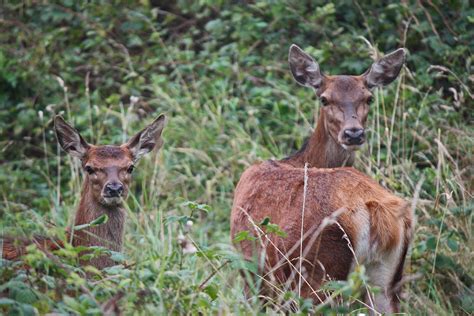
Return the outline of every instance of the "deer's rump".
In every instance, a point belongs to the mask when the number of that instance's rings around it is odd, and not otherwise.
[[[39,235],[35,235],[31,239],[19,237],[5,236],[0,236],[1,254],[1,258],[12,261],[19,260],[23,255],[27,254],[27,247],[34,244],[40,250],[48,254],[53,251],[58,250],[64,247],[64,243],[61,239],[53,237],[48,237]],[[71,243],[75,246],[91,246],[93,245],[106,247],[116,251],[120,250],[120,245],[109,243],[101,239],[94,237],[97,233],[98,227],[92,227],[87,229],[87,233],[80,231],[75,232]],[[80,261],[80,263],[84,265],[89,264],[101,268],[113,265],[115,262],[106,255],[94,258]],[[66,240],[70,239],[71,235],[68,230],[66,233]],[[88,251],[83,251],[82,254],[84,254]]]
[[[2,258],[9,260],[17,260],[26,253],[26,248],[30,245],[35,244],[40,250],[49,252],[50,251],[58,250],[64,246],[63,242],[58,239],[36,235],[31,239],[19,238],[15,238],[10,236],[6,236],[0,237],[1,241],[2,249]]]
[[[342,280],[347,278],[356,258],[363,263],[371,258],[379,252],[392,252],[406,242],[402,235],[410,221],[407,212],[406,202],[385,190],[367,176],[352,168],[322,169],[308,169],[305,194],[305,174],[303,168],[294,168],[279,162],[268,161],[251,167],[243,173],[235,192],[231,218],[231,238],[244,229],[259,238],[255,241],[244,240],[236,245],[248,261],[262,255],[262,247],[265,247],[265,265],[259,269],[261,273],[279,283],[289,282],[295,284],[298,280],[302,212],[304,200],[303,239],[303,261],[301,270],[304,278],[301,295],[314,298],[313,292],[326,280],[331,279]],[[288,237],[279,237],[272,233],[264,236],[258,225],[266,217],[286,233]],[[332,217],[338,222],[327,223],[324,219]]]

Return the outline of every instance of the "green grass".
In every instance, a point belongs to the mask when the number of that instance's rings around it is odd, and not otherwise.
[[[163,134],[165,143],[161,151],[142,160],[137,167],[129,205],[123,253],[116,256],[127,264],[104,270],[95,280],[85,279],[84,269],[77,266],[77,251],[69,248],[59,253],[60,263],[34,251],[24,259],[31,268],[25,270],[4,262],[0,271],[0,311],[7,313],[60,313],[101,314],[109,303],[127,314],[238,314],[279,313],[282,300],[263,308],[257,299],[246,300],[243,294],[244,279],[236,270],[243,264],[231,246],[229,222],[233,191],[243,170],[258,160],[283,157],[301,146],[314,124],[313,115],[319,111],[313,92],[292,82],[286,60],[287,50],[293,41],[310,51],[328,73],[362,73],[370,64],[373,51],[366,41],[386,52],[403,45],[411,52],[400,79],[384,90],[378,90],[370,113],[368,143],[358,155],[355,166],[407,200],[416,199],[417,224],[412,248],[407,259],[403,309],[404,313],[433,315],[468,314],[474,312],[472,249],[472,189],[474,134],[470,66],[473,9],[465,2],[456,2],[449,10],[434,2],[434,6],[413,4],[382,7],[342,2],[334,5],[312,4],[307,7],[284,2],[241,6],[213,3],[200,5],[182,2],[172,6],[137,6],[125,1],[116,6],[105,4],[69,3],[65,1],[60,5],[8,4],[0,23],[8,31],[0,33],[0,129],[1,135],[0,172],[1,212],[0,226],[4,233],[22,235],[37,233],[60,235],[71,222],[80,194],[82,176],[77,164],[59,150],[52,132],[52,115],[62,112],[89,141],[100,144],[121,143],[126,135],[132,135],[162,112],[170,118]],[[358,270],[347,283],[332,285],[342,293],[342,301],[335,301],[332,307],[358,311],[364,272]],[[184,254],[178,240],[182,234],[198,248],[198,254]],[[295,298],[302,314],[312,308],[329,313],[328,307],[312,307]],[[192,211],[186,201],[209,205],[209,211]],[[193,216],[193,226],[188,228],[185,216]],[[132,105],[129,97],[138,96],[140,101]],[[429,68],[440,64],[450,71]]]

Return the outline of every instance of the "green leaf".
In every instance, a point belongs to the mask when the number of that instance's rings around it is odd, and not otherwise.
[[[126,261],[126,257],[123,253],[114,251],[110,251],[111,254],[110,259],[116,262],[123,263]]]
[[[203,291],[210,296],[211,299],[214,300],[218,297],[218,287],[215,285],[213,284],[209,284],[211,285],[206,286]]]
[[[247,260],[238,255],[234,256],[227,255],[226,257],[225,255],[225,259],[230,260],[230,265],[232,269],[239,270],[245,270],[249,271],[253,273],[258,273],[258,266],[257,262],[253,261]]]
[[[260,223],[259,226],[264,226],[268,225],[269,222],[270,224],[270,219],[269,217],[265,217]]]
[[[240,242],[246,240],[253,241],[257,238],[251,235],[250,235],[249,231],[245,230],[243,231],[241,231],[236,234],[233,240],[235,242]]]
[[[431,238],[430,236],[426,242],[427,249],[431,250],[435,250],[437,242],[437,238],[435,236],[431,236]]]
[[[14,282],[9,282],[9,286],[8,286],[10,294],[10,296],[14,298],[17,301],[23,303],[30,304],[35,303],[38,299],[38,297],[34,290],[29,287],[24,283],[19,281],[12,281]]]
[[[197,252],[197,256],[202,257],[204,257],[208,259],[215,259],[220,257],[220,255],[218,251],[213,249],[200,249],[202,250]]]
[[[447,241],[447,244],[450,249],[455,252],[459,250],[459,247],[457,242],[453,239],[449,238]]]
[[[168,225],[172,223],[178,222],[184,225],[187,221],[191,219],[189,216],[177,216],[173,215],[165,218],[164,224],[167,225]]]
[[[266,232],[269,233],[273,233],[280,237],[286,238],[287,237],[287,233],[280,228],[277,224],[269,223],[266,227]]]
[[[210,211],[210,206],[209,206],[206,204],[199,204],[195,202],[191,201],[186,201],[181,205],[189,208],[192,210],[198,210],[207,213]]]
[[[77,231],[90,227],[98,226],[104,224],[108,221],[108,215],[106,214],[102,214],[102,215],[98,217],[89,223],[85,224],[78,225],[73,228]]]
[[[442,254],[438,254],[436,258],[436,262],[435,263],[436,267],[438,270],[453,269],[459,269],[459,265],[450,257],[446,255]]]
[[[8,298],[0,298],[0,306],[11,305],[17,304],[16,303],[16,301]]]
[[[341,290],[345,287],[347,286],[347,281],[329,281],[321,286],[322,291],[323,290],[332,291],[337,291]]]
[[[32,315],[38,315],[38,312],[36,308],[35,307],[28,304],[19,304],[19,310],[22,312],[19,314],[27,316]]]
[[[105,224],[108,220],[108,216],[107,214],[103,214],[97,218],[90,223],[91,226],[95,226]]]

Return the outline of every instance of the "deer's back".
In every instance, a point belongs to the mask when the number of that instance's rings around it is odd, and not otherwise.
[[[404,237],[411,227],[411,217],[406,202],[390,193],[367,176],[352,168],[322,169],[310,168],[307,172],[306,194],[304,169],[291,167],[274,161],[267,161],[251,167],[244,172],[235,191],[234,201],[231,218],[231,237],[244,230],[258,236],[256,227],[265,217],[269,217],[271,223],[277,224],[288,236],[284,238],[269,234],[272,245],[266,246],[266,272],[274,270],[277,278],[287,279],[293,270],[283,255],[295,264],[300,252],[301,219],[304,199],[305,204],[303,230],[308,235],[303,241],[306,277],[316,289],[324,278],[345,279],[353,266],[355,255],[361,263],[377,260],[377,256],[393,252],[401,253],[404,244],[410,242]],[[247,259],[251,259],[260,249],[259,243],[246,240],[237,245]],[[315,240],[311,240],[325,218],[335,214],[338,210],[337,224],[328,225],[320,232]]]

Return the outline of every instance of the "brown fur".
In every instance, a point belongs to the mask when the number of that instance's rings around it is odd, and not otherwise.
[[[26,253],[26,247],[29,245],[34,244],[40,249],[46,251],[52,251],[57,250],[64,246],[63,241],[52,238],[49,238],[41,236],[34,236],[32,240],[23,239],[19,238],[13,238],[8,236],[4,236],[1,241],[3,245],[2,250],[2,258],[9,260],[15,260],[22,256]]]
[[[302,297],[310,297],[320,302],[323,298],[313,292],[328,278],[340,280],[346,279],[357,257],[359,262],[368,264],[368,272],[375,284],[384,288],[382,295],[375,299],[382,310],[395,311],[398,306],[391,290],[401,277],[406,250],[411,239],[411,213],[407,211],[406,203],[381,187],[367,176],[351,168],[329,169],[315,169],[351,166],[354,162],[354,152],[365,140],[364,131],[372,95],[371,88],[388,84],[398,76],[405,60],[406,50],[399,49],[377,61],[362,76],[326,76],[321,72],[319,64],[294,43],[290,48],[288,60],[293,77],[300,84],[314,89],[321,102],[321,108],[315,131],[300,151],[278,162],[268,161],[252,166],[244,172],[236,188],[231,217],[231,237],[243,230],[250,231],[263,240],[255,244],[248,241],[241,242],[238,246],[248,261],[256,256],[264,259],[264,266],[260,267],[263,277],[271,282],[294,282],[296,269],[292,264],[301,258],[295,247],[303,239],[305,249],[303,253],[306,283],[301,290]],[[267,216],[288,234],[287,238],[264,234],[259,227],[254,226]],[[308,183],[305,208],[304,224],[301,223],[304,185],[304,167],[308,163]],[[338,222],[328,225],[326,219],[336,217]],[[398,267],[392,269],[392,261],[397,259]],[[307,236],[301,238],[301,226]],[[263,291],[268,292],[270,286],[264,286]],[[387,282],[388,277],[392,278],[391,282]]]
[[[316,128],[303,148],[298,152],[282,161],[296,167],[303,167],[306,162],[310,167],[325,168],[331,168],[343,166],[353,166],[355,155],[353,148],[346,149],[342,147],[343,140],[341,135],[345,129],[356,128],[365,128],[369,107],[367,101],[372,95],[364,83],[363,77],[359,76],[326,76],[321,86],[317,91],[317,96],[326,98],[328,104],[320,107],[319,117],[316,124]]]
[[[397,78],[404,63],[406,53],[405,49],[399,49],[385,56],[377,61],[363,74],[359,76],[349,76],[345,75],[327,76],[322,73],[319,65],[312,57],[294,44],[290,47],[288,59],[291,73],[298,84],[315,89],[317,97],[321,100],[321,107],[316,129],[307,142],[300,151],[281,161],[296,167],[303,167],[307,162],[310,167],[329,168],[344,166],[352,166],[354,162],[354,153],[365,141],[365,129],[369,107],[372,97],[371,89],[377,86],[387,85]]]
[[[131,176],[126,170],[132,163],[132,157],[129,150],[125,147],[121,146],[93,146],[88,150],[88,154],[83,161],[83,165],[93,165],[97,171],[95,175],[86,174],[82,189],[81,198],[74,222],[75,226],[89,223],[104,214],[108,215],[108,221],[104,224],[92,227],[76,232],[73,241],[73,246],[101,246],[114,251],[121,251],[122,246],[124,226],[126,218],[126,211],[121,203],[110,205],[103,204],[100,194],[105,184],[113,178],[119,179],[124,185],[125,190],[124,197],[128,195],[128,187],[131,180]],[[100,257],[91,259],[89,263],[98,268],[102,268],[113,265],[113,261],[107,256]]]
[[[68,239],[73,234],[72,242],[73,246],[101,246],[113,251],[121,251],[126,214],[123,201],[128,196],[128,190],[131,180],[131,168],[139,158],[156,147],[162,147],[161,133],[165,123],[165,117],[161,115],[143,130],[138,133],[128,142],[120,146],[105,145],[99,146],[87,144],[77,131],[60,117],[55,117],[55,128],[59,142],[62,148],[70,154],[80,159],[85,175],[79,204],[75,217],[74,226],[87,224],[105,214],[108,216],[108,221],[104,224],[88,227],[84,229],[72,232],[67,232]],[[62,241],[44,237],[38,236],[31,240],[21,240],[17,238],[3,237],[3,258],[10,260],[16,260],[26,252],[26,247],[30,244],[36,244],[40,250],[51,251],[63,247]],[[81,261],[81,264],[89,264],[101,269],[115,264],[109,257],[105,255],[86,261]],[[111,197],[107,190],[107,184],[120,184],[124,188],[118,196]]]
[[[122,245],[124,225],[126,212],[122,204],[106,205],[102,204],[100,195],[103,185],[109,180],[108,173],[98,171],[96,175],[92,175],[86,174],[82,188],[81,199],[76,214],[74,224],[75,226],[89,223],[104,214],[108,215],[108,221],[101,225],[91,227],[75,232],[72,242],[73,246],[102,246],[114,251],[121,251]],[[112,169],[108,172],[115,175],[120,174],[121,181],[128,187],[131,177],[123,170],[133,161],[128,149],[118,146],[91,146],[83,160],[83,165],[93,165],[96,170]],[[26,252],[26,247],[33,243],[37,245],[39,249],[50,251],[59,249],[63,245],[62,241],[55,239],[38,236],[31,241],[25,240],[20,240],[16,241],[12,238],[4,238],[3,243],[3,258],[10,260],[17,259]],[[82,263],[90,264],[100,269],[109,266],[113,265],[113,261],[107,256],[101,256]]]
[[[305,278],[316,291],[323,282],[329,279],[345,280],[354,264],[354,257],[344,236],[346,236],[356,250],[360,232],[365,228],[360,226],[360,212],[367,212],[370,216],[370,237],[371,245],[382,258],[402,244],[407,245],[411,239],[412,219],[406,202],[390,193],[364,174],[352,168],[323,169],[309,168],[308,173],[307,192],[305,204],[304,231],[310,235],[303,241],[303,249],[309,251],[304,258]],[[231,217],[231,236],[235,236],[238,232],[246,230],[259,237],[252,222],[259,224],[266,216],[289,235],[285,238],[269,235],[275,246],[270,245],[263,237],[265,252],[265,266],[261,268],[262,276],[271,271],[281,283],[291,278],[296,272],[278,251],[284,252],[297,268],[299,258],[299,245],[291,254],[289,250],[300,242],[301,216],[303,201],[304,179],[304,169],[290,166],[278,162],[268,161],[252,166],[244,172],[236,189]],[[335,224],[327,226],[313,243],[309,244],[311,237],[325,218],[330,216],[337,210],[342,208],[347,209],[338,218],[339,226]],[[263,254],[261,244],[248,241],[243,241],[237,245],[247,260]],[[310,290],[308,284],[303,284],[302,293],[303,297],[312,297],[317,303],[322,299]],[[400,236],[406,229],[406,233],[402,239]],[[400,259],[402,266],[405,254]],[[294,281],[292,288],[297,288]],[[391,301],[398,301],[393,296]],[[400,276],[394,274],[394,279]],[[395,304],[393,310],[399,307]]]

